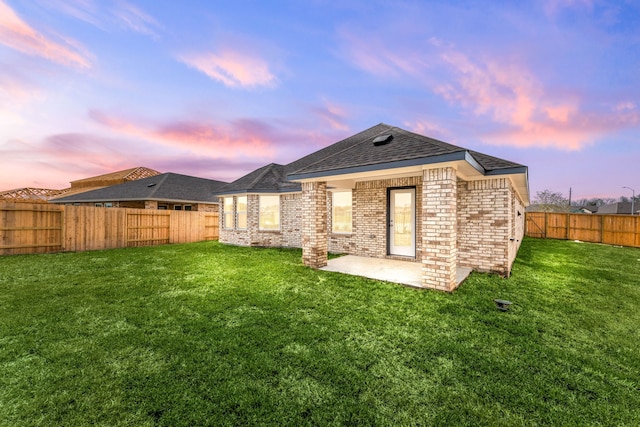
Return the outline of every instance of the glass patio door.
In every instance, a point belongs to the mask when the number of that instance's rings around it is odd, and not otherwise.
[[[415,257],[415,188],[399,189],[390,190],[389,211],[388,225],[389,227],[388,239],[389,243],[389,255],[395,255]]]

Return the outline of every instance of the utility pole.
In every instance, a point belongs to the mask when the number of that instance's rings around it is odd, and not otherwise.
[[[632,191],[631,210],[631,215],[634,215],[635,213],[635,191],[634,189],[629,187],[624,186],[621,188],[625,188],[628,189]]]
[[[569,207],[571,207],[572,195],[572,189],[570,186],[569,197]]]

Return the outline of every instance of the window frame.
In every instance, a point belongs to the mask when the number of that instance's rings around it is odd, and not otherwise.
[[[238,196],[235,201],[235,226],[237,230],[247,230],[248,226],[248,195]],[[241,203],[240,199],[244,199],[245,210],[243,212],[239,208]],[[244,222],[245,226],[243,227],[240,226],[241,221],[240,220],[241,215],[245,216],[244,217]]]
[[[235,225],[234,220],[235,202],[233,196],[224,196],[223,199],[223,229],[233,229]],[[230,209],[227,209],[227,201],[230,200]],[[228,223],[231,222],[231,224]]]

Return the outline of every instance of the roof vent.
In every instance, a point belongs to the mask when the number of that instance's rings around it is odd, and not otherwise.
[[[380,146],[385,145],[389,143],[393,140],[393,135],[389,134],[385,134],[383,135],[377,136],[373,141],[373,145],[376,146]]]
[[[150,183],[152,184],[148,184],[147,187],[152,187],[156,185],[156,183]]]

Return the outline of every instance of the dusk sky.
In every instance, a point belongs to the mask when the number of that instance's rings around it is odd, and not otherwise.
[[[640,192],[640,0],[434,1],[342,1],[0,0],[0,191],[19,187],[66,188],[70,181],[137,166],[229,181],[271,162],[283,164],[382,122],[528,166],[532,198],[544,188],[568,194],[571,186],[574,198],[632,196],[626,185]]]

